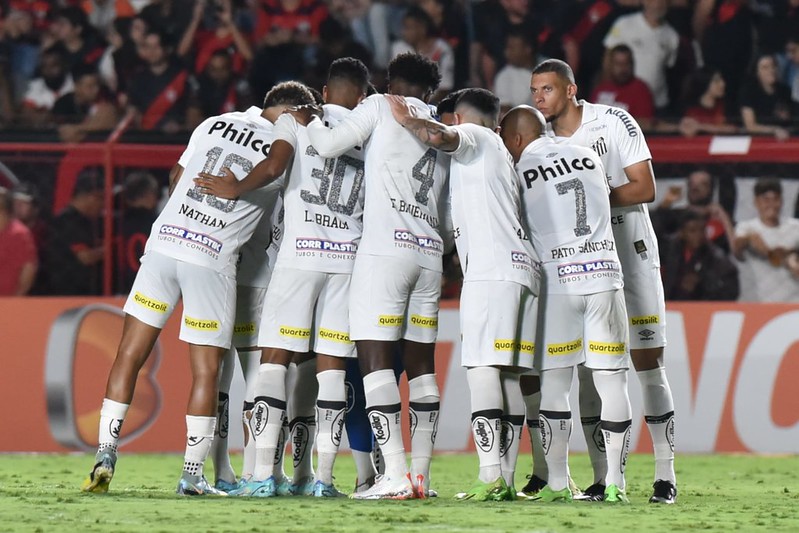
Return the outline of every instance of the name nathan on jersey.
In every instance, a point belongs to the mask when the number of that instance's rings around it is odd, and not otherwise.
[[[394,233],[395,244],[402,246],[403,244],[410,245],[426,250],[442,253],[443,251],[443,244],[440,240],[427,236],[418,236],[407,230],[401,229],[397,229]]]
[[[223,246],[221,242],[205,234],[189,230],[185,228],[164,224],[159,230],[159,238],[163,238],[167,239],[171,237],[177,238],[200,246],[217,255],[221,252]]]
[[[338,242],[321,239],[303,238],[296,238],[296,251],[303,251],[311,250],[316,251],[325,251],[352,254],[357,253],[357,245],[352,242]]]
[[[204,225],[212,227],[224,228],[227,226],[227,222],[215,217],[213,217],[202,212],[185,204],[181,204],[179,211],[179,215],[182,215],[192,219]]]
[[[439,219],[436,217],[428,213],[422,208],[416,204],[407,202],[401,199],[390,198],[393,208],[398,212],[403,213],[407,213],[414,217],[422,220],[428,223],[432,228],[438,228],[439,224]]]
[[[598,260],[596,261],[592,261],[577,263],[571,263],[563,265],[559,265],[557,270],[559,277],[563,277],[584,274],[588,274],[596,272],[619,272],[620,270],[619,264],[615,261],[603,260]]]

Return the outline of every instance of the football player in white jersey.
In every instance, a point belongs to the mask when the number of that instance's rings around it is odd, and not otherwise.
[[[271,142],[271,121],[289,106],[313,102],[312,95],[302,84],[288,82],[277,86],[266,95],[263,108],[253,107],[244,112],[235,112],[209,118],[194,130],[187,147],[170,174],[172,195],[153,226],[138,273],[124,308],[126,315],[118,352],[109,376],[99,424],[99,444],[95,466],[82,487],[85,492],[106,492],[113,476],[121,427],[133,395],[138,373],[148,356],[161,330],[182,296],[183,310],[180,338],[188,343],[193,380],[187,412],[187,442],[183,472],[176,491],[183,495],[226,494],[212,487],[203,477],[203,467],[213,439],[217,411],[218,371],[222,357],[231,344],[235,307],[236,264],[241,246],[249,240],[263,213],[258,192],[233,200],[223,200],[207,194],[189,178],[202,171],[212,172],[221,167],[234,168],[243,176],[266,156]],[[190,177],[181,179],[186,172]]]
[[[542,263],[542,275],[545,281],[541,348],[535,356],[541,383],[540,426],[548,470],[548,484],[537,495],[544,501],[572,501],[568,470],[568,442],[572,427],[569,396],[575,366],[584,365],[602,398],[601,426],[606,448],[605,502],[626,502],[624,471],[629,444],[632,413],[627,392],[627,377],[629,364],[627,316],[625,310],[621,267],[612,232],[608,184],[600,158],[588,148],[564,144],[559,145],[544,135],[545,121],[542,114],[529,106],[518,106],[503,118],[501,135],[514,160],[523,191],[524,212],[530,237]]]
[[[592,148],[602,159],[611,189],[612,226],[624,275],[624,289],[629,321],[631,357],[642,387],[645,419],[654,445],[655,465],[654,492],[649,502],[670,504],[675,502],[677,494],[674,466],[674,415],[673,398],[664,367],[665,327],[665,306],[656,236],[652,227],[646,204],[655,198],[655,185],[650,153],[640,127],[627,112],[619,108],[575,100],[577,89],[571,68],[563,61],[548,60],[535,67],[531,80],[531,92],[534,105],[546,117],[549,133],[559,142]],[[581,416],[594,470],[594,485],[585,490],[588,499],[602,499],[605,464],[600,439],[596,438],[599,412],[598,397],[590,379],[583,379],[581,387]]]
[[[473,436],[480,464],[478,480],[470,491],[459,494],[459,498],[481,501],[515,500],[514,474],[525,409],[519,384],[520,372],[533,369],[533,349],[535,333],[537,281],[534,271],[538,262],[521,222],[519,185],[511,157],[497,133],[500,107],[499,99],[488,90],[471,88],[461,91],[454,109],[455,126],[449,126],[427,119],[413,117],[413,111],[400,96],[388,96],[395,118],[424,143],[450,155],[450,192],[455,240],[464,273],[460,310],[462,347],[461,360],[466,369],[471,396]]]
[[[275,146],[287,144],[293,159],[283,198],[284,216],[283,240],[265,300],[259,342],[264,347],[256,390],[255,419],[264,421],[255,427],[256,463],[253,478],[232,495],[269,497],[276,493],[272,459],[279,442],[281,422],[286,416],[286,370],[294,354],[308,352],[312,333],[317,360],[318,398],[316,402],[318,469],[316,477],[295,474],[295,492],[324,498],[343,495],[332,485],[333,464],[340,444],[346,406],[344,381],[346,358],[355,357],[355,346],[349,339],[348,311],[351,273],[362,227],[364,162],[360,145],[335,158],[322,158],[309,143],[306,130],[290,115],[283,115],[275,125]],[[334,126],[365,97],[370,73],[361,62],[350,57],[334,61],[330,68],[325,93],[324,120]],[[259,174],[258,170],[239,184],[228,178],[228,182],[239,189],[229,194],[240,194],[241,188],[271,177],[270,173]]]
[[[434,370],[434,352],[437,327],[444,240],[441,233],[441,222],[446,202],[448,157],[425,145],[395,121],[385,96],[375,95],[368,98],[335,127],[329,128],[320,120],[311,120],[307,129],[312,145],[324,157],[336,157],[357,146],[365,147],[365,196],[363,236],[355,260],[350,301],[351,338],[356,342],[360,367],[363,375],[367,409],[375,436],[385,461],[386,473],[368,490],[352,495],[359,499],[405,499],[428,496],[430,466],[437,424],[440,398]],[[430,118],[431,114],[426,102],[439,85],[440,77],[436,64],[420,55],[410,53],[397,56],[388,67],[389,93],[405,96],[421,117]],[[403,364],[409,380],[412,456],[409,474],[400,427],[401,409],[399,390],[394,373],[394,346],[400,338],[405,338]],[[302,122],[312,117],[306,109],[296,113]]]

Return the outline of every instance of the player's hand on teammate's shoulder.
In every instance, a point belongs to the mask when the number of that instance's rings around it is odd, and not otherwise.
[[[387,94],[385,97],[390,106],[392,114],[398,123],[403,126],[407,126],[407,121],[415,117],[415,110],[407,102],[403,96]]]
[[[283,112],[292,115],[299,124],[306,126],[315,115],[321,119],[323,116],[323,111],[320,106],[312,105],[302,105],[300,106],[292,106]]]
[[[200,188],[200,192],[206,194],[210,194],[219,198],[228,199],[232,199],[237,198],[240,194],[238,188],[239,182],[235,176],[229,168],[223,167],[221,176],[217,176],[202,172],[194,179],[195,184]]]

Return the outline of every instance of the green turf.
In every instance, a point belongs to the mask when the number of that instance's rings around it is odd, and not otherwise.
[[[632,456],[628,462],[629,506],[579,503],[547,504],[532,502],[477,503],[452,501],[453,494],[470,486],[476,471],[476,459],[471,456],[438,456],[434,460],[433,485],[442,495],[437,500],[398,502],[364,502],[345,500],[316,500],[309,498],[277,498],[268,500],[180,498],[173,493],[183,460],[177,455],[122,455],[109,495],[80,494],[78,487],[93,462],[89,455],[0,455],[0,531],[182,531],[186,532],[249,531],[362,531],[373,533],[388,531],[611,531],[615,533],[703,530],[708,531],[799,531],[799,457],[703,456],[678,457],[679,503],[674,506],[649,505],[652,465],[650,456]],[[340,488],[349,491],[354,480],[354,466],[348,454],[338,460],[335,473]],[[586,456],[574,456],[571,468],[576,482],[586,484],[590,473]],[[517,487],[523,486],[530,459],[520,459]],[[234,465],[240,465],[240,457],[234,457]]]

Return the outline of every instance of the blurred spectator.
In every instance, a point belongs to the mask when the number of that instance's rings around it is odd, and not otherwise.
[[[687,177],[685,190],[679,186],[673,186],[668,189],[657,209],[652,212],[652,216],[658,235],[673,235],[678,229],[682,214],[685,210],[703,215],[705,223],[705,233],[708,240],[725,251],[729,251],[734,232],[731,218],[727,211],[718,203],[714,200],[716,189],[716,182],[709,172],[702,170],[695,170]],[[685,194],[687,201],[687,206],[683,208],[676,207]]]
[[[24,97],[21,121],[24,126],[33,127],[40,127],[50,122],[50,111],[58,98],[75,90],[72,78],[67,67],[66,50],[62,45],[57,44],[42,52],[40,59],[39,72],[41,76],[30,81]]]
[[[30,230],[34,239],[37,250],[41,254],[45,247],[47,232],[47,225],[41,217],[41,199],[37,188],[32,184],[28,182],[23,182],[14,188],[13,193],[13,216]]]
[[[70,70],[80,65],[94,65],[98,63],[104,52],[104,44],[101,38],[89,23],[86,13],[78,7],[66,7],[55,12],[54,18],[50,31],[58,43],[62,43],[67,52],[67,65]]]
[[[755,72],[742,88],[740,94],[740,111],[744,127],[748,133],[759,133],[772,134],[779,140],[786,140],[790,135],[786,127],[790,127],[792,116],[792,104],[790,96],[790,89],[778,79],[777,66],[774,57],[768,54],[759,56],[755,64]]]
[[[100,295],[102,286],[101,265],[104,257],[101,234],[103,202],[103,177],[97,169],[85,169],[78,177],[70,204],[59,214],[53,220],[50,228],[45,259],[49,293],[56,295]]]
[[[635,76],[645,82],[651,90],[655,106],[660,110],[664,110],[670,103],[666,73],[666,69],[675,65],[680,44],[679,35],[665,20],[668,9],[668,0],[642,0],[642,8],[640,12],[620,17],[614,24],[604,41],[606,50],[605,65],[609,60],[610,49],[620,44],[628,45],[633,53]]]
[[[131,80],[128,97],[132,109],[136,115],[136,121],[139,129],[149,131],[162,131],[166,133],[175,133],[185,128],[185,114],[187,82],[188,74],[175,57],[172,46],[165,35],[151,29],[145,36],[138,51],[146,66]]]
[[[35,31],[40,32],[47,30],[50,25],[50,14],[56,2],[45,0],[9,0],[3,3],[4,7],[7,4],[9,12],[14,11],[20,11],[29,14],[32,18]]]
[[[683,114],[682,131],[686,136],[693,136],[700,133],[721,134],[731,134],[738,131],[738,127],[728,122],[726,112],[725,98],[726,84],[720,72],[716,69],[708,67],[702,67],[693,73],[688,82],[686,101],[687,105]]]
[[[533,39],[520,29],[511,29],[506,38],[505,53],[505,66],[498,72],[494,82],[494,92],[500,100],[503,114],[514,106],[531,103],[531,97],[529,88],[532,72],[538,61],[536,44]]]
[[[126,177],[123,190],[124,208],[121,214],[119,228],[119,282],[118,293],[128,293],[132,285],[140,266],[140,259],[144,252],[144,248],[152,226],[157,217],[157,208],[160,197],[160,190],[157,180],[150,174],[146,172],[133,172]]]
[[[740,87],[744,80],[747,68],[753,55],[754,39],[754,16],[749,6],[749,0],[697,0],[694,15],[694,38],[700,43],[705,65],[718,69],[727,84],[728,102],[731,106],[727,110],[728,114],[738,113],[737,105]]]
[[[589,101],[595,103],[619,107],[628,111],[638,122],[642,129],[649,130],[653,124],[654,114],[654,104],[652,94],[646,83],[634,76],[634,55],[632,49],[624,44],[614,46],[609,52],[606,67],[607,71],[604,80],[596,86]]]
[[[677,235],[671,238],[661,254],[662,268],[664,280],[664,293],[667,300],[737,300],[739,293],[739,284],[737,268],[721,249],[708,240],[705,230],[706,217],[699,212],[687,210],[682,215]]]
[[[99,63],[98,67],[104,82],[113,93],[126,93],[130,82],[136,71],[143,67],[143,61],[138,52],[148,31],[147,21],[140,15],[132,18],[115,20],[111,28],[106,35],[109,45],[106,49]]]
[[[783,50],[788,39],[799,27],[799,0],[754,0],[753,4],[757,13],[757,35],[758,49],[770,53],[778,53]]]
[[[231,0],[198,0],[195,5],[191,20],[177,47],[177,56],[182,58],[192,54],[194,58],[193,71],[198,74],[203,72],[212,55],[218,51],[228,51],[231,55],[233,62],[233,70],[240,75],[253,57],[253,51],[249,41],[249,36],[244,34],[235,24]]]
[[[164,35],[169,42],[175,43],[179,42],[187,27],[191,19],[189,15],[194,8],[195,0],[153,0],[140,11],[140,15],[147,23],[148,28],[157,30]]]
[[[83,10],[87,15],[87,19],[91,26],[102,35],[106,34],[111,28],[114,21],[119,18],[129,18],[135,15],[136,11],[128,0],[83,0],[80,5]]]
[[[4,70],[8,73],[3,82],[7,83],[14,103],[17,102],[22,96],[30,80],[34,77],[39,58],[40,47],[38,33],[34,26],[33,14],[29,11],[19,10],[11,10],[6,18],[0,22],[0,37],[4,41],[7,48],[7,60],[8,64]]]
[[[780,302],[799,302],[799,219],[781,217],[782,200],[782,185],[778,179],[760,178],[755,185],[755,204],[758,214],[757,218],[739,222],[735,229],[735,237],[732,248],[735,255],[741,262],[738,267],[741,273],[742,300],[747,301]]]
[[[81,142],[89,133],[112,130],[117,123],[118,115],[115,105],[111,102],[102,85],[99,73],[94,67],[84,65],[73,69],[74,91],[63,96],[57,100],[52,109],[52,115],[55,122],[58,126],[58,133],[61,140],[65,142]]]
[[[781,80],[791,89],[791,97],[795,107],[799,102],[799,26],[792,35],[788,37],[785,46],[784,54],[780,54],[778,58],[780,65]]]
[[[38,267],[38,261],[36,249],[33,237],[29,229],[21,222],[13,218],[12,195],[7,189],[0,187],[0,259],[0,296],[20,296],[28,294],[33,285]]]
[[[373,64],[371,52],[359,42],[355,41],[349,28],[335,18],[329,17],[323,21],[320,27],[320,37],[319,46],[317,46],[312,68],[304,77],[305,81],[312,87],[322,87],[326,82],[329,68],[333,61],[342,57],[353,57],[360,60],[372,71]]]
[[[446,41],[453,51],[455,58],[455,87],[463,87],[469,76],[469,52],[468,29],[464,12],[461,3],[457,0],[420,0],[418,5],[430,16],[433,21],[436,35]]]
[[[373,0],[330,0],[331,11],[336,17],[348,22],[353,32],[353,39],[371,51],[375,68],[385,71],[390,60],[392,25],[402,14],[402,5],[393,1]]]
[[[446,93],[454,89],[455,59],[453,50],[444,40],[436,36],[434,23],[432,19],[425,11],[418,7],[412,6],[406,12],[403,18],[402,39],[393,43],[392,48],[392,59],[403,53],[413,52],[423,55],[438,64],[441,80],[439,87],[439,94]]]
[[[234,76],[231,55],[225,50],[219,50],[213,53],[206,65],[205,70],[197,79],[190,82],[190,93],[187,110],[187,127],[191,130],[198,126],[204,119],[208,117],[238,110],[246,109],[252,101],[251,95],[246,81],[238,79]]]

